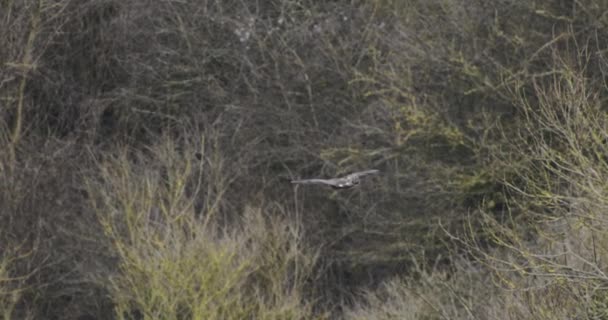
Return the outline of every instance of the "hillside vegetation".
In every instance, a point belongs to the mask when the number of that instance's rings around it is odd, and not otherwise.
[[[608,108],[608,1],[424,0],[314,1],[310,0],[227,1],[0,0],[0,318],[9,319],[605,319],[608,315]],[[336,176],[371,168],[382,171],[349,191],[289,183],[292,179]]]

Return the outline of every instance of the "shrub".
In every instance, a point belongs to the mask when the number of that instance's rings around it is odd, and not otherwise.
[[[210,179],[224,177],[214,171],[222,157],[212,154],[213,148],[202,150],[200,162],[194,159],[194,148],[186,145],[181,153],[170,140],[164,139],[159,144],[149,148],[147,152],[122,152],[99,161],[100,178],[88,181],[97,214],[116,258],[118,269],[100,280],[108,287],[117,318],[136,318],[239,319],[252,317],[258,319],[290,319],[311,317],[311,307],[305,301],[305,284],[311,278],[316,256],[301,241],[297,226],[283,220],[265,209],[253,207],[246,208],[241,218],[221,210],[224,190],[221,183]]]

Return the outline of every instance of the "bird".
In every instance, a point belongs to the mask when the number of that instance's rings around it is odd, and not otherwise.
[[[327,185],[335,189],[348,189],[356,186],[360,184],[360,178],[367,175],[376,174],[380,172],[379,170],[373,169],[371,170],[361,171],[352,173],[343,177],[336,178],[330,179],[312,179],[292,180],[291,183],[294,184],[318,184]]]

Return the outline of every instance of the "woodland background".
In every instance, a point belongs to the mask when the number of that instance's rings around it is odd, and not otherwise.
[[[9,319],[608,319],[608,112],[608,0],[372,0],[366,1],[258,0],[193,1],[181,0],[0,0],[0,315]],[[289,184],[289,179],[334,176],[370,168],[380,169],[383,174],[366,180],[359,188],[343,191]]]

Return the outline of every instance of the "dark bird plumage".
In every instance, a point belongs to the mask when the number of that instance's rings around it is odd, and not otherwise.
[[[360,178],[367,175],[375,174],[379,173],[379,170],[369,170],[358,172],[352,173],[343,177],[330,179],[312,179],[292,180],[291,183],[294,184],[319,184],[326,185],[330,186],[335,189],[348,189],[360,184]]]

